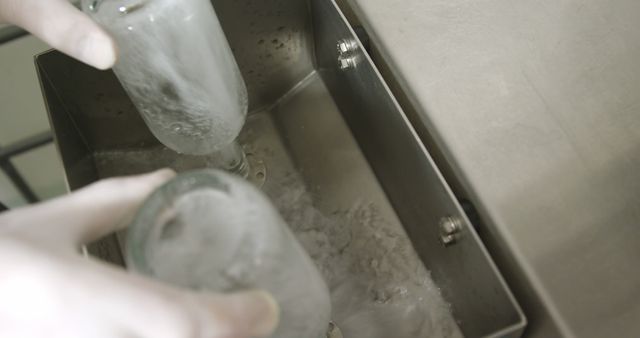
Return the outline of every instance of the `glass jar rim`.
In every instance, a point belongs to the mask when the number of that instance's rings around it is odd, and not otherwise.
[[[226,193],[232,191],[229,182],[233,184],[251,185],[238,177],[218,169],[200,169],[179,174],[153,191],[142,204],[137,211],[126,232],[125,245],[125,260],[127,267],[146,275],[153,275],[153,272],[147,261],[142,245],[146,240],[156,224],[156,220],[161,214],[162,210],[173,205],[177,199],[188,193],[200,190],[210,189]]]

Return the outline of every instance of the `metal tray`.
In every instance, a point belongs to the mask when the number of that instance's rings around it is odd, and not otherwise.
[[[273,201],[324,274],[331,289],[334,320],[346,338],[455,336],[519,337],[527,323],[523,313],[450,190],[347,21],[332,0],[266,0],[262,2],[221,0],[213,1],[248,86],[252,111],[240,139],[254,166],[264,168],[252,174],[266,176],[262,189]],[[51,123],[71,191],[101,178],[142,172],[168,166],[180,171],[207,166],[202,158],[179,155],[163,147],[150,133],[112,73],[95,70],[55,51],[48,51],[35,59]],[[90,252],[104,259],[123,264],[117,238],[112,236],[90,246]]]

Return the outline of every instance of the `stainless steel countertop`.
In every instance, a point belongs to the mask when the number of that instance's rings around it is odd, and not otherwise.
[[[483,220],[485,237],[499,239],[493,249],[501,257],[497,259],[523,300],[531,325],[530,336],[575,335],[582,337],[640,336],[640,122],[640,2],[633,0],[614,1],[582,0],[519,2],[504,0],[349,0],[352,6],[428,131]]]

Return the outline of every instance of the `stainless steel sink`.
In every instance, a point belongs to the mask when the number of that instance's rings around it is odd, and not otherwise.
[[[524,315],[439,172],[369,58],[359,39],[332,0],[285,0],[241,1],[213,1],[248,86],[252,111],[240,139],[253,164],[256,181],[264,180],[262,190],[271,198],[321,270],[331,289],[334,320],[346,338],[398,337],[520,336],[526,324]],[[111,72],[98,71],[73,60],[54,50],[38,56],[36,62],[57,145],[64,163],[69,189],[74,190],[101,178],[143,172],[167,166],[180,171],[208,166],[207,158],[179,155],[162,146],[150,133]],[[117,237],[111,236],[90,246],[90,252],[104,259],[123,264]]]

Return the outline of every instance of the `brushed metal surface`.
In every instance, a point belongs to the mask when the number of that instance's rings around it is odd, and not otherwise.
[[[518,2],[498,0],[483,1],[349,0],[398,84],[416,115],[413,121],[417,128],[424,127],[451,171],[451,184],[461,186],[458,196],[473,201],[481,218],[480,231],[524,307],[530,322],[529,336],[628,337],[640,335],[640,272],[637,261],[640,251],[640,57],[639,2],[631,0],[608,2],[589,0]]]
[[[444,296],[452,305],[452,310],[462,324],[461,328],[465,336],[473,337],[486,336],[519,336],[526,325],[526,321],[519,307],[478,238],[442,177],[405,116],[361,46],[350,56],[356,60],[354,68],[343,69],[337,60],[341,53],[336,50],[336,43],[355,35],[340,12],[335,10],[333,1],[312,0],[316,49],[317,67],[382,184],[402,222],[423,261],[441,287]],[[446,247],[441,244],[439,224],[442,217],[454,217],[460,220],[461,232],[459,243]]]
[[[247,86],[250,104],[249,111],[256,111],[272,103],[287,92],[293,84],[300,81],[313,70],[312,53],[313,48],[310,15],[307,0],[211,0],[214,6]]]

